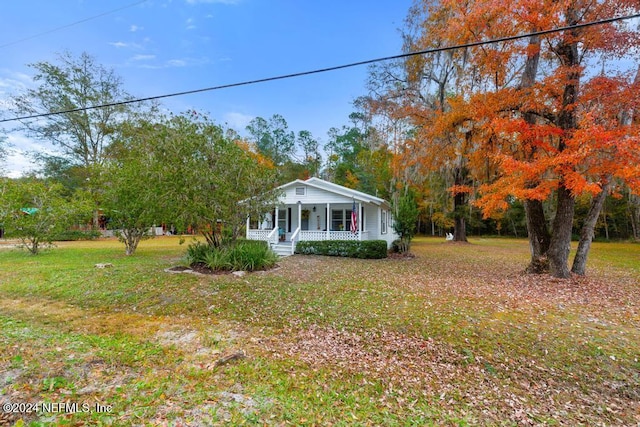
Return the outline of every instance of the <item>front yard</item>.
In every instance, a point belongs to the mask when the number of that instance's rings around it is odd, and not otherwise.
[[[297,255],[281,260],[277,269],[238,277],[231,275],[201,276],[165,273],[164,269],[178,264],[186,248],[173,237],[142,242],[135,257],[124,257],[121,246],[112,241],[66,243],[35,258],[17,250],[0,249],[0,404],[0,424],[75,425],[424,425],[637,425],[640,415],[640,244],[594,244],[588,277],[563,281],[544,276],[522,275],[528,258],[526,240],[472,239],[470,245],[447,244],[443,239],[416,239],[413,259],[361,260]],[[95,269],[96,263],[112,263],[113,268]]]

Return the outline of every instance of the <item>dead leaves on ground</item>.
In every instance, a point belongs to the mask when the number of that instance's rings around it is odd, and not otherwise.
[[[360,261],[315,257],[295,257],[287,259],[278,275],[286,277],[292,282],[315,280],[320,287],[327,283],[343,283],[344,292],[358,288],[372,296],[388,295],[387,300],[402,304],[422,304],[423,313],[407,312],[413,319],[410,329],[377,327],[359,329],[348,321],[316,324],[295,321],[276,339],[271,341],[269,349],[276,358],[301,360],[311,368],[335,370],[337,376],[360,375],[386,384],[387,390],[402,394],[404,400],[426,399],[453,415],[468,417],[480,424],[510,421],[519,425],[537,425],[551,422],[563,425],[588,424],[622,425],[640,422],[640,315],[640,279],[622,269],[593,270],[589,275],[560,280],[547,275],[528,275],[523,272],[527,257],[526,248],[513,255],[513,247],[443,246],[415,247],[416,259]],[[432,324],[448,324],[439,329]]]

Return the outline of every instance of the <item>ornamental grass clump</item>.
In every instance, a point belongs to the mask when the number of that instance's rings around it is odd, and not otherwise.
[[[215,271],[254,271],[267,269],[273,267],[277,261],[277,255],[271,250],[266,242],[256,241],[248,241],[244,240],[226,244],[217,248],[201,242],[196,242],[190,245],[187,250],[187,262],[192,266],[204,266]]]

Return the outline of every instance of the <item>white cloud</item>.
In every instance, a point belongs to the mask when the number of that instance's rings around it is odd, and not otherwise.
[[[130,60],[135,61],[145,61],[152,60],[156,58],[156,55],[149,54],[147,55],[140,54],[132,57]]]
[[[9,111],[12,106],[11,96],[20,94],[30,87],[34,85],[32,77],[26,74],[18,72],[14,72],[7,69],[0,69],[0,114],[5,111],[5,115],[1,118],[6,118],[14,115]]]
[[[137,67],[145,69],[161,69],[177,67],[185,67],[189,64],[187,60],[179,59],[173,59],[167,61],[163,63],[155,64],[146,63],[142,63]]]
[[[138,68],[147,69],[155,69],[178,68],[204,65],[211,62],[207,57],[195,58],[186,57],[184,58],[176,58],[161,62],[153,62],[151,56],[156,59],[155,55],[139,55],[130,59],[131,62],[136,61],[138,62],[128,64]]]
[[[26,172],[33,168],[33,161],[21,152],[14,150],[10,150],[10,152],[6,159],[5,164],[3,168],[3,174],[7,174],[5,175],[12,178],[17,178],[21,176]]]
[[[186,29],[188,30],[192,30],[197,28],[197,27],[194,23],[194,19],[192,18],[188,18],[186,22]]]
[[[4,166],[4,172],[7,176],[14,177],[18,177],[28,171],[33,169],[35,165],[29,154],[33,152],[42,152],[50,154],[54,154],[55,152],[50,144],[48,144],[36,141],[20,133],[12,132],[7,135],[7,141],[10,146],[8,155]]]
[[[33,81],[32,77],[26,74],[18,72],[14,72],[3,68],[0,72],[0,95],[6,95],[6,94],[19,92],[33,85]]]
[[[113,46],[119,49],[121,48],[140,49],[142,48],[142,46],[138,44],[134,43],[128,43],[120,41],[116,41],[118,42],[110,42],[109,45]]]
[[[225,122],[231,127],[239,131],[243,131],[248,124],[254,119],[254,116],[248,115],[242,113],[236,112],[230,112],[225,114],[224,114],[223,118]]]
[[[144,29],[145,28],[137,25],[131,25],[130,28],[130,32],[135,32],[140,31]]]
[[[187,65],[187,61],[182,59],[174,59],[167,61],[167,65],[170,67],[183,67]]]
[[[11,101],[6,98],[3,96],[0,100],[0,112],[5,111],[9,111],[12,105]],[[0,93],[1,95],[5,95],[4,94],[1,90]],[[2,136],[0,133],[0,137]]]

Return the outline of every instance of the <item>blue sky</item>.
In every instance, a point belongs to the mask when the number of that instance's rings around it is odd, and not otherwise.
[[[121,0],[106,2],[75,0],[23,0],[3,3],[3,23],[0,30],[0,100],[30,85],[33,72],[26,64],[42,61],[55,61],[56,53],[67,50],[77,55],[85,51],[96,57],[100,63],[115,70],[123,78],[125,89],[135,97],[145,97],[291,73],[397,54],[401,48],[400,29],[412,0],[365,1],[361,0],[290,1],[284,0]],[[267,118],[276,113],[284,116],[292,131],[308,130],[325,143],[328,128],[347,124],[353,99],[366,93],[367,66],[362,66],[328,73],[167,99],[163,100],[163,107],[176,112],[192,109],[208,112],[217,123],[225,123],[243,132],[248,121],[257,116]],[[5,168],[13,175],[30,166],[21,152],[49,148],[18,133],[10,133],[10,139],[15,151]],[[37,37],[31,36],[114,10],[121,10]]]

